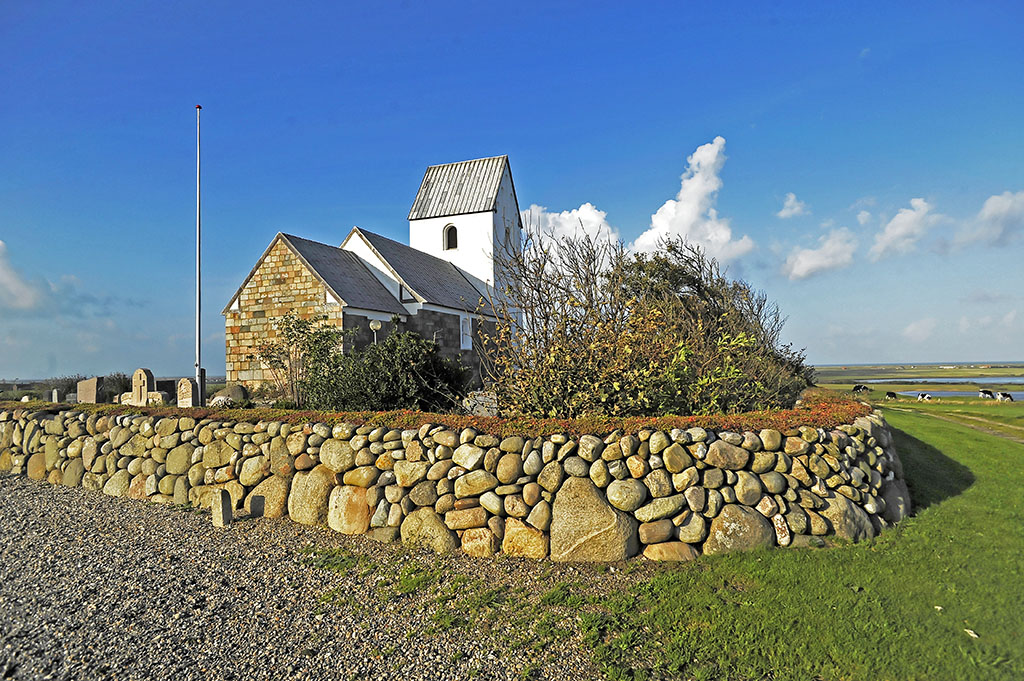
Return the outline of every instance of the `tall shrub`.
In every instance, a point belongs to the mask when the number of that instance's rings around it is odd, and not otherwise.
[[[695,246],[679,241],[664,242],[658,255],[629,254],[620,242],[596,241],[585,236],[550,238],[532,233],[522,251],[502,253],[499,260],[505,285],[492,302],[500,320],[494,331],[486,336],[488,377],[503,412],[570,417],[591,414],[618,416],[682,413],[704,414],[790,406],[810,378],[801,354],[780,343],[781,315],[764,294],[723,276],[717,263]]]

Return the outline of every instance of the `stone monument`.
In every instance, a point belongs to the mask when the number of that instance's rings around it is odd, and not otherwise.
[[[195,379],[185,377],[179,380],[177,384],[177,405],[179,408],[203,406],[199,404],[199,390]]]
[[[103,384],[103,377],[94,377],[77,382],[77,401],[80,403],[99,403]]]

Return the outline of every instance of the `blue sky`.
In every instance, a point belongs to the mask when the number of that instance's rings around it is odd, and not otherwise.
[[[641,250],[666,233],[705,243],[739,276],[768,292],[789,318],[785,336],[817,363],[1020,360],[1024,323],[1024,42],[1019,38],[1024,11],[1018,3],[873,3],[847,7],[829,3],[391,3],[0,3],[0,376],[11,378],[152,368],[159,375],[190,374],[193,354],[194,104],[203,104],[204,362],[210,374],[223,374],[223,306],[278,230],[337,244],[354,225],[407,241],[406,215],[426,165],[509,153],[520,203],[536,223],[558,230],[582,220],[591,233],[615,236]]]

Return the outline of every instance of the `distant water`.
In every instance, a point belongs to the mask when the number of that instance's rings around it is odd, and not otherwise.
[[[865,383],[920,383],[925,384],[929,383],[948,384],[1024,384],[1024,376],[1005,376],[1003,377],[959,377],[939,378],[935,377],[925,378],[913,378],[909,377],[880,379],[874,379],[863,381]]]

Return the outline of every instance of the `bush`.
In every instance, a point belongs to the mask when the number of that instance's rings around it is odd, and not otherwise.
[[[279,398],[274,405],[315,409],[384,411],[398,409],[414,409],[430,411],[448,411],[457,406],[465,389],[467,373],[459,364],[440,355],[438,344],[411,332],[393,333],[380,342],[349,354],[343,353],[343,340],[348,333],[326,323],[325,315],[303,320],[293,313],[277,320],[278,339],[260,347],[254,357],[273,371]]]
[[[103,377],[102,388],[101,387],[103,401],[108,402],[112,401],[123,393],[131,392],[132,388],[132,381],[131,377],[123,372],[114,372]]]
[[[586,237],[552,239],[532,234],[523,249],[498,256],[505,288],[492,302],[500,321],[484,339],[488,359],[487,374],[503,413],[556,417],[734,413],[791,406],[812,377],[802,354],[779,342],[783,321],[776,306],[743,282],[726,279],[716,262],[697,247],[680,241],[662,242],[659,255],[628,254],[621,243],[596,242]]]
[[[329,361],[307,369],[305,384],[308,406],[315,409],[331,409],[385,411],[400,409],[413,409],[427,411],[450,411],[458,406],[466,387],[467,370],[454,361],[440,355],[438,344],[411,332],[396,332],[378,343],[347,355],[337,354]]]

